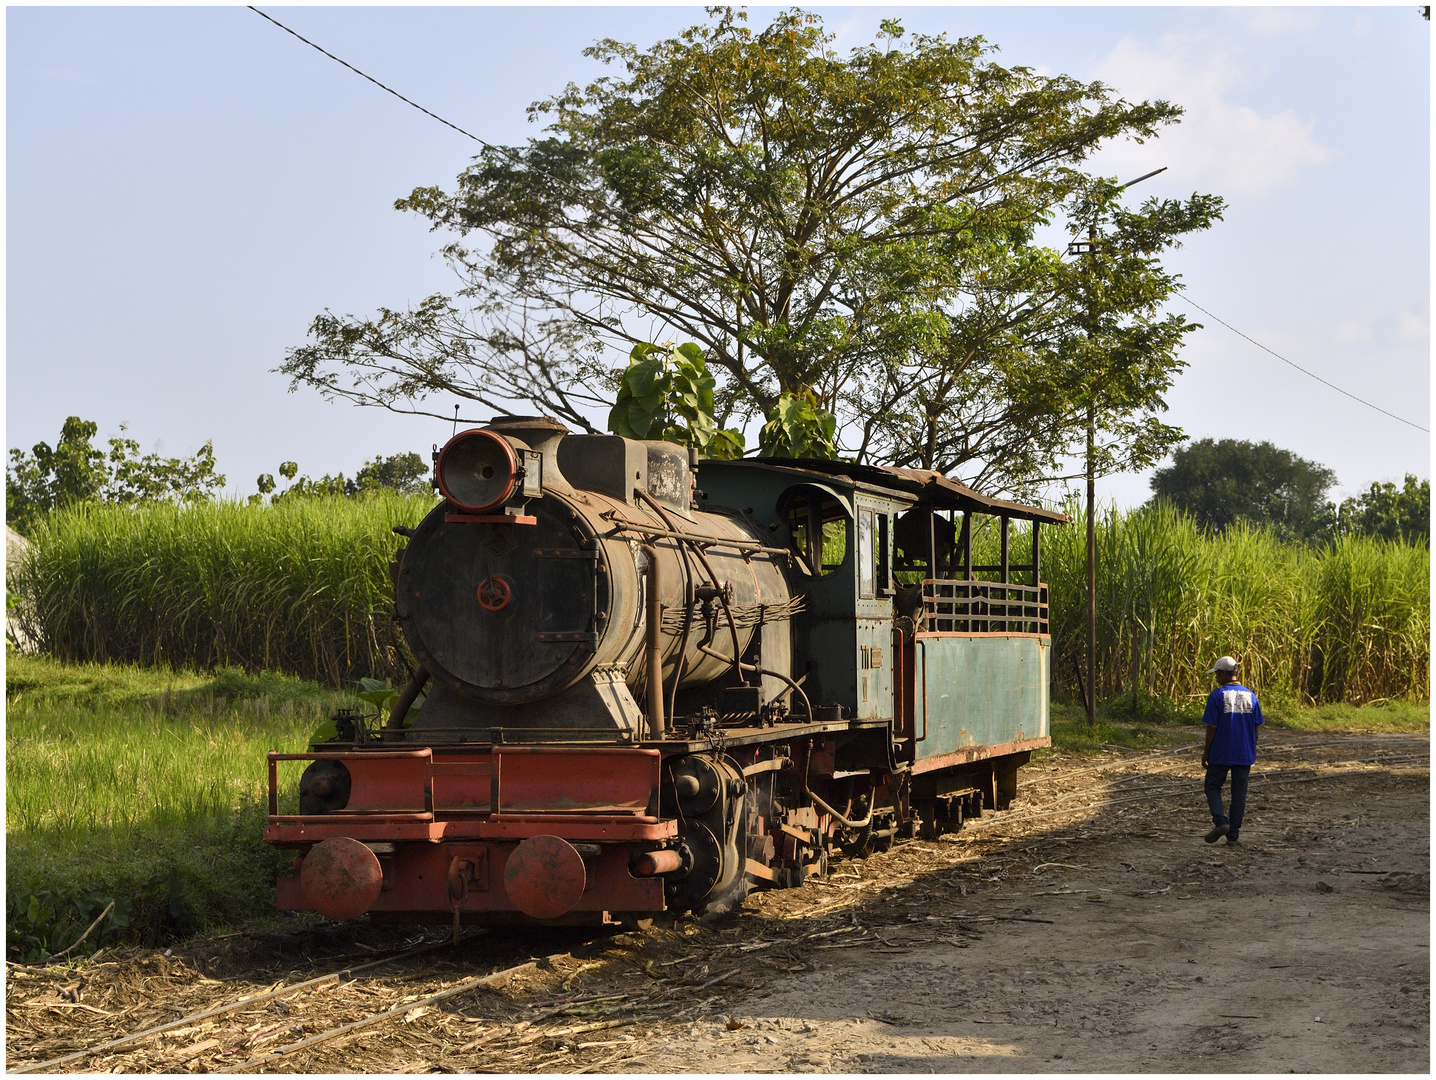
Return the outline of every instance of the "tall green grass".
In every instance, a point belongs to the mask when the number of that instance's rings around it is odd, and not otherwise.
[[[9,587],[20,594],[23,626],[49,653],[67,659],[287,671],[337,687],[367,676],[398,678],[402,667],[388,620],[392,594],[387,568],[398,545],[390,526],[416,523],[433,505],[428,498],[381,495],[372,498],[297,500],[270,507],[227,504],[143,509],[91,506],[53,516],[35,532],[32,556]],[[1353,536],[1325,549],[1286,544],[1261,530],[1238,526],[1217,537],[1202,531],[1190,518],[1160,504],[1122,514],[1109,507],[1098,515],[1098,698],[1134,693],[1181,702],[1203,696],[1211,685],[1203,670],[1224,653],[1238,657],[1244,678],[1270,700],[1309,703],[1429,699],[1430,579],[1427,549]],[[1043,529],[1043,579],[1050,583],[1053,675],[1059,691],[1075,693],[1085,647],[1085,525],[1077,509],[1072,526]],[[978,518],[973,561],[995,565],[999,548],[995,523]],[[1030,530],[1014,523],[1009,554],[1013,565],[1030,562]]]
[[[115,913],[90,941],[159,940],[207,927],[238,924],[273,911],[273,879],[288,858],[262,843],[267,793],[267,750],[303,751],[309,735],[335,707],[356,705],[354,699],[294,678],[271,674],[251,677],[231,669],[212,674],[97,664],[67,665],[49,658],[20,656],[9,650],[6,675],[6,837],[7,935],[14,957],[54,951],[79,935],[110,899],[116,901]],[[293,785],[282,792],[285,809],[292,813]]]
[[[1126,693],[1152,695],[1178,702],[1203,697],[1213,685],[1204,671],[1222,654],[1238,658],[1243,679],[1276,702],[1364,704],[1390,699],[1429,700],[1430,630],[1430,558],[1426,548],[1361,537],[1346,537],[1330,548],[1285,544],[1266,531],[1240,526],[1214,536],[1171,507],[1155,505],[1124,513],[1108,507],[1096,519],[1098,644],[1096,693],[1099,699]],[[1075,692],[1086,641],[1085,521],[1079,508],[1071,526],[1043,529],[1042,576],[1050,585],[1054,680],[1062,689]],[[1030,538],[1013,541],[1015,550],[1030,551]]]
[[[32,533],[32,554],[9,587],[21,596],[21,625],[46,653],[70,660],[115,661],[212,669],[232,664],[248,671],[281,670],[338,687],[364,676],[398,676],[400,666],[387,620],[393,596],[387,567],[401,541],[390,532],[393,525],[414,525],[433,507],[433,499],[384,493],[361,499],[287,500],[271,507],[221,502],[189,506],[163,505],[138,509],[92,503],[51,516]]]

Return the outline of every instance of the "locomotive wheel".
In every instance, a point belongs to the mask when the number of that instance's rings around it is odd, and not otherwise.
[[[680,824],[681,843],[689,850],[692,860],[692,870],[681,878],[670,882],[665,889],[667,905],[671,908],[686,909],[703,900],[718,881],[722,868],[722,846],[709,828],[701,822],[688,820]]]
[[[720,895],[705,903],[698,917],[711,919],[724,915],[738,907],[752,890],[752,885],[746,875],[740,874],[735,882]]]

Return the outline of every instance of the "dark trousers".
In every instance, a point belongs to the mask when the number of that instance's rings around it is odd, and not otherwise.
[[[1204,784],[1204,789],[1214,825],[1229,824],[1228,838],[1237,838],[1243,819],[1251,766],[1212,764],[1207,767]],[[1230,816],[1223,812],[1222,789],[1229,771],[1231,778],[1231,793]]]

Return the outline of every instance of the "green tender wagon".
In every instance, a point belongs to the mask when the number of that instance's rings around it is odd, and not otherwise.
[[[1046,584],[1041,581],[1041,526],[1066,522],[1066,516],[1042,508],[988,498],[935,472],[826,461],[703,461],[698,469],[699,505],[736,508],[794,553],[790,582],[806,608],[792,623],[792,665],[815,705],[857,720],[887,720],[891,723],[893,765],[906,775],[898,818],[911,816],[925,836],[933,837],[986,808],[1005,809],[1015,794],[1017,770],[1035,749],[1050,745],[1049,702],[1051,642]],[[877,742],[856,737],[835,747],[838,774],[877,767]],[[974,535],[984,517],[997,535],[997,561],[974,563]]]

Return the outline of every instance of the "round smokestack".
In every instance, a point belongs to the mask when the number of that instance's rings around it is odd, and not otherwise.
[[[558,463],[557,448],[563,437],[570,431],[564,424],[553,418],[541,416],[505,416],[493,417],[488,426],[489,430],[520,440],[533,450],[541,454],[543,461],[543,483],[546,488],[571,491],[572,487],[564,477]]]

